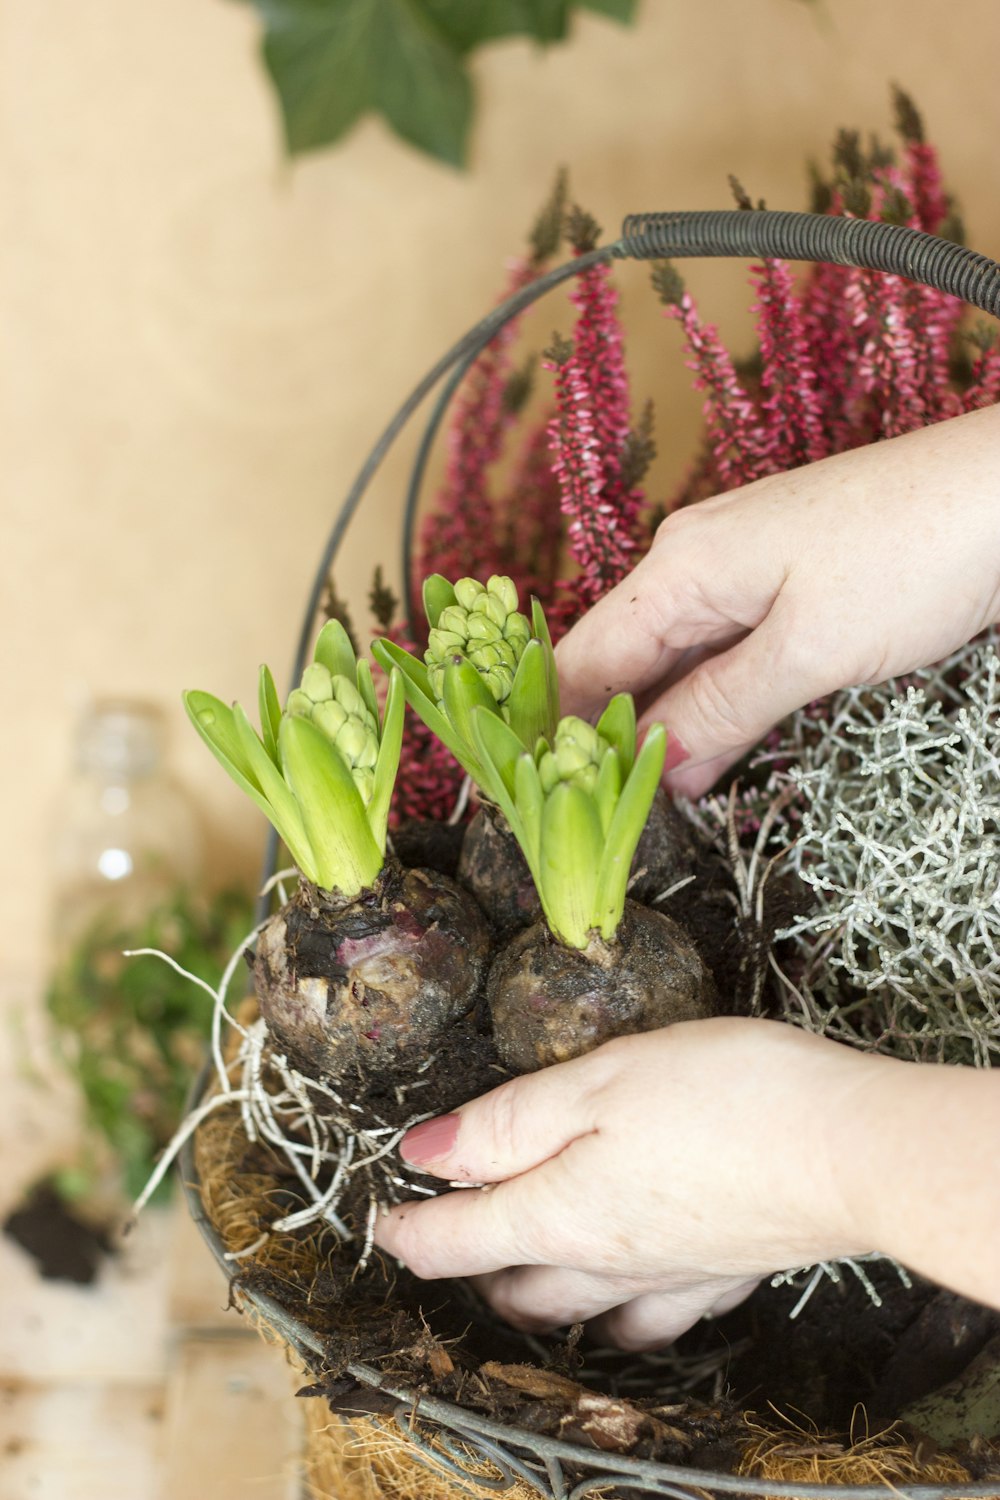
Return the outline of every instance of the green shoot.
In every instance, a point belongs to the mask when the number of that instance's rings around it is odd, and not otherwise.
[[[194,727],[237,785],[257,804],[278,832],[298,868],[313,884],[351,899],[372,884],[384,865],[389,806],[400,757],[405,700],[400,672],[391,671],[384,712],[381,719],[368,662],[357,660],[342,623],[331,619],[319,634],[312,661],[282,712],[270,669],[261,667],[259,692],[260,734],[237,703],[230,708],[207,692],[188,691],[183,698]]]
[[[559,722],[551,743],[543,738],[528,752],[500,716],[479,710],[473,713],[473,730],[482,764],[531,871],[548,925],[556,937],[570,948],[585,949],[595,933],[608,942],[613,940],[622,917],[633,856],[650,811],[664,763],[666,736],[662,725],[653,725],[636,755],[636,721],[632,696],[622,693],[612,700],[596,727],[570,715]]]
[[[531,619],[519,611],[516,587],[508,577],[494,576],[484,585],[468,577],[453,584],[435,574],[424,582],[424,606],[431,630],[424,663],[390,640],[382,639],[372,646],[377,661],[387,670],[399,669],[408,704],[453,754],[486,798],[498,804],[501,794],[490,767],[481,760],[473,723],[478,711],[491,715],[509,729],[521,750],[533,751],[540,738],[554,736],[559,717],[558,687],[552,643],[541,606],[533,599]]]

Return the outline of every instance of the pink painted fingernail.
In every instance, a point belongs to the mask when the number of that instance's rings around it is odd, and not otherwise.
[[[670,731],[668,735],[664,766],[664,774],[670,773],[691,757],[690,753],[676,734]]]
[[[410,1164],[421,1166],[447,1156],[455,1145],[461,1117],[458,1113],[450,1113],[416,1125],[404,1135],[400,1143],[400,1155]]]

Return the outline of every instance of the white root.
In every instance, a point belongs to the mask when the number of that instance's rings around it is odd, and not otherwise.
[[[391,1158],[403,1135],[413,1126],[433,1116],[433,1112],[414,1112],[402,1124],[390,1123],[355,1101],[345,1100],[332,1084],[306,1078],[270,1047],[263,1019],[244,1027],[228,1011],[229,988],[247,950],[263,927],[260,923],[241,941],[226,965],[217,989],[183,967],[168,954],[156,949],[130,950],[125,956],[151,955],[161,959],[207,994],[213,1003],[211,1049],[216,1079],[216,1091],[187,1115],[166,1147],[133,1208],[133,1220],[142,1211],[193,1132],[218,1109],[238,1105],[245,1134],[249,1142],[264,1141],[276,1149],[302,1187],[305,1206],[275,1219],[254,1246],[226,1255],[232,1261],[257,1253],[271,1233],[287,1233],[322,1224],[331,1227],[342,1241],[360,1240],[359,1271],[369,1262],[373,1246],[375,1215],[380,1201],[396,1202],[415,1193],[427,1197],[436,1191],[403,1175],[407,1168]],[[358,1172],[368,1184],[369,1206],[363,1231],[353,1231],[337,1210]],[[229,1026],[240,1039],[230,1062],[225,1061],[222,1044],[223,1028]],[[422,1076],[396,1090],[401,1106],[411,1090],[426,1086],[430,1080]],[[424,1075],[437,1059],[434,1055],[421,1062],[417,1074]],[[279,885],[280,878],[295,872],[282,871],[269,882],[269,888]]]

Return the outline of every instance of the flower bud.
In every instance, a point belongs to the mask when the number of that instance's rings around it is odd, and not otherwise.
[[[370,732],[360,720],[351,717],[343,725],[336,738],[336,747],[352,767],[360,763],[366,747],[371,738]]]
[[[595,789],[602,759],[609,747],[593,726],[574,716],[568,716],[561,720],[557,729],[553,748],[545,750],[537,764],[543,790],[547,796],[558,783],[565,782],[577,786],[589,793]]]
[[[302,689],[295,689],[289,695],[286,706],[286,712],[306,717],[311,717],[313,706],[313,702]]]
[[[458,603],[463,609],[468,610],[475,608],[478,600],[485,595],[485,590],[479,582],[471,578],[463,578],[454,583],[454,590]]]
[[[341,729],[347,721],[347,713],[338,701],[332,700],[314,706],[312,716],[314,722],[331,740],[335,740]]]
[[[458,639],[464,641],[467,637],[468,611],[457,605],[446,607],[440,614],[436,628],[439,631],[445,631],[453,633]]]
[[[473,613],[469,615],[467,623],[468,637],[470,641],[490,641],[502,639],[502,627],[482,613]]]
[[[369,710],[357,688],[347,677],[339,676],[333,680],[334,696],[349,716],[356,717],[371,727],[375,727]]]
[[[517,611],[519,602],[516,587],[511,578],[503,575],[494,575],[487,582],[487,592],[499,600],[505,611],[509,614]]]
[[[498,629],[503,630],[508,620],[508,613],[501,600],[494,595],[484,593],[480,595],[473,608],[473,614],[489,619]]]
[[[301,689],[313,703],[317,703],[330,700],[334,694],[332,678],[329,669],[321,663],[315,661],[304,670],[301,682]]]
[[[463,652],[466,642],[464,634],[460,635],[450,631],[443,630],[438,627],[430,630],[428,638],[427,658],[433,661],[440,662],[454,652]]]

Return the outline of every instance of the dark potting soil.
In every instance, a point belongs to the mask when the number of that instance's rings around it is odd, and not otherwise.
[[[87,1286],[96,1279],[103,1259],[114,1251],[107,1231],[86,1221],[75,1213],[50,1183],[43,1182],[31,1189],[24,1202],[7,1216],[2,1225],[3,1233],[35,1260],[39,1273],[44,1279],[63,1280]]]

